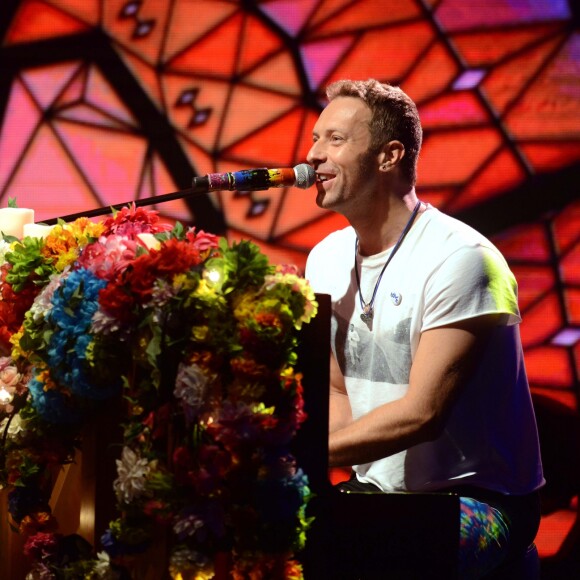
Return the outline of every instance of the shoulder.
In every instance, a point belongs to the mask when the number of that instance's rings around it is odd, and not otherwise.
[[[321,260],[326,261],[330,260],[333,261],[338,257],[343,260],[346,253],[350,252],[353,256],[356,240],[356,235],[352,226],[347,227],[333,232],[328,235],[313,247],[308,256],[307,264]]]
[[[435,208],[430,207],[424,214],[425,222],[425,232],[429,235],[443,242],[453,243],[462,245],[477,244],[492,244],[489,240],[479,232],[467,224]]]
[[[500,251],[489,239],[469,225],[434,208],[430,208],[424,215],[423,230],[420,236],[423,240],[425,249],[437,256],[433,263],[443,263],[447,261],[468,263],[474,262],[482,264],[491,263],[500,268],[508,268],[507,263]]]
[[[353,228],[349,226],[343,229],[332,232],[312,248],[307,258],[305,276],[316,288],[329,283],[329,278],[337,276],[338,274],[345,265],[353,267],[349,257],[354,258],[356,235]]]
[[[425,237],[422,244],[426,251],[421,256],[429,266],[429,271],[426,277],[426,320],[424,329],[434,325],[441,325],[443,321],[447,323],[483,314],[507,314],[511,323],[520,321],[517,303],[517,282],[505,258],[491,241],[471,227],[456,219],[438,212],[431,215],[429,220],[424,223]]]

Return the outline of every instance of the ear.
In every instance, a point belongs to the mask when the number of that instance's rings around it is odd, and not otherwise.
[[[385,144],[379,154],[379,169],[382,171],[388,171],[399,164],[405,154],[405,147],[400,141],[394,140]]]

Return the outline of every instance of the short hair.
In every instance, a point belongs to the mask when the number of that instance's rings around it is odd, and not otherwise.
[[[412,99],[401,88],[385,83],[381,83],[373,78],[365,81],[341,80],[328,85],[326,92],[329,101],[342,96],[359,98],[370,108],[372,115],[369,125],[369,129],[371,136],[371,148],[378,151],[385,143],[394,140],[400,141],[404,146],[406,153],[401,162],[401,166],[404,175],[409,181],[411,185],[415,185],[417,177],[417,163],[422,141],[422,129],[417,108]]]

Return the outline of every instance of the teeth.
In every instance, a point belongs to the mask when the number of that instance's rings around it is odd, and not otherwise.
[[[322,181],[327,181],[328,179],[328,177],[327,176],[319,175],[318,178],[319,181],[324,182]]]

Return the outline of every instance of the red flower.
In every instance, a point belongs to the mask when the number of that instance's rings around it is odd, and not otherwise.
[[[133,309],[135,302],[134,298],[123,286],[113,283],[111,283],[99,291],[99,303],[103,311],[119,320],[123,322],[127,322],[131,320],[133,316]]]
[[[174,274],[186,272],[203,262],[199,250],[190,244],[173,238],[163,244],[159,250],[153,250],[136,258],[129,268],[115,277],[112,283],[100,292],[100,302],[103,307],[116,315],[119,311],[119,307],[126,307],[133,303],[144,304],[150,299],[155,281],[159,279],[171,279]]]
[[[197,492],[203,495],[212,493],[224,485],[225,479],[235,461],[231,454],[216,445],[202,445],[199,450],[198,461],[199,459],[199,468],[194,471],[189,472],[190,483]]]
[[[143,425],[149,428],[151,432],[151,438],[154,440],[166,436],[171,417],[171,408],[169,404],[164,404],[155,411],[152,411],[143,422]]]
[[[157,523],[164,524],[171,522],[172,516],[171,507],[166,503],[160,500],[148,500],[143,507],[144,513],[149,516],[154,518]]]
[[[56,529],[56,521],[53,515],[47,512],[37,512],[25,516],[20,523],[19,530],[21,534],[28,535],[35,534],[41,530],[48,531],[52,531]]]
[[[25,314],[30,308],[40,289],[29,282],[20,292],[15,292],[10,284],[5,280],[12,267],[10,264],[4,264],[0,269],[0,352],[9,353],[12,347],[9,341],[12,334],[18,331],[24,319]]]

